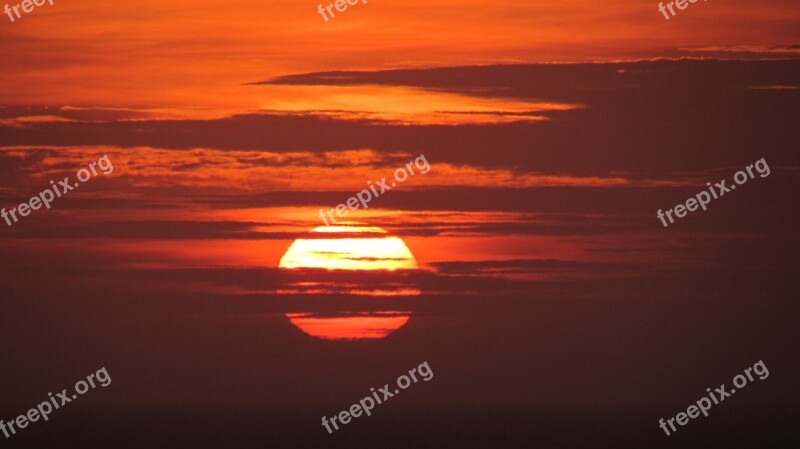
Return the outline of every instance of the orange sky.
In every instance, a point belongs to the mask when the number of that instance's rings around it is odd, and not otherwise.
[[[498,2],[494,1],[375,0],[352,7],[326,24],[316,12],[317,1],[282,2],[188,0],[123,2],[58,0],[54,6],[41,6],[14,23],[0,18],[0,59],[4,68],[0,92],[5,104],[55,104],[142,107],[188,107],[246,109],[264,108],[263,99],[244,83],[292,73],[311,71],[520,62],[626,59],[666,54],[679,48],[747,46],[754,49],[797,42],[800,32],[796,25],[800,12],[793,0],[746,1],[740,0],[697,2],[668,22],[658,13],[656,1],[628,0],[609,2],[583,0]]]

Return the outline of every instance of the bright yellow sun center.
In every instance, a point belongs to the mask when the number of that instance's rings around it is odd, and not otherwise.
[[[379,270],[418,269],[417,262],[405,243],[399,238],[386,235],[386,231],[377,227],[345,226],[319,226],[311,232],[330,234],[332,238],[298,239],[294,241],[279,263],[280,268],[320,268],[332,270]]]

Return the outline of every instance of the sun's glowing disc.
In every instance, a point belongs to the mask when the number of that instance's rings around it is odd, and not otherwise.
[[[411,316],[411,310],[376,310],[374,306],[364,310],[363,300],[366,295],[377,299],[420,295],[419,289],[410,284],[411,274],[418,271],[417,261],[402,239],[390,235],[382,228],[353,225],[321,226],[312,230],[308,237],[295,240],[281,259],[279,266],[284,270],[288,282],[279,292],[306,298],[324,296],[331,297],[333,309],[325,312],[304,310],[285,314],[290,321],[305,333],[317,338],[331,340],[347,339],[351,340],[383,338],[406,324]],[[356,307],[356,298],[361,301]]]

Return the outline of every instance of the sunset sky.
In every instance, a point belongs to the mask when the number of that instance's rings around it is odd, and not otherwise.
[[[450,447],[572,447],[668,445],[656,423],[760,358],[777,374],[711,418],[682,430],[683,447],[780,439],[789,432],[784,418],[800,397],[796,347],[799,213],[795,209],[800,171],[800,10],[797,0],[714,0],[694,2],[667,22],[654,1],[465,1],[367,0],[324,22],[315,2],[54,0],[14,21],[0,15],[0,203],[8,211],[105,155],[114,167],[10,226],[0,219],[0,353],[4,354],[0,411],[6,421],[87,373],[106,365],[114,381],[108,389],[91,393],[44,426],[40,422],[13,438],[25,447],[52,447],[56,442],[105,447]],[[426,360],[436,378],[402,393],[402,399],[328,437],[318,417],[332,414]],[[669,209],[763,158],[771,170],[664,229],[655,212]],[[431,170],[417,173],[326,229],[321,215],[423,154]]]
[[[797,55],[800,32],[797,26],[800,14],[794,0],[745,1],[732,0],[695,3],[667,22],[654,2],[627,0],[612,2],[572,0],[553,2],[523,0],[511,2],[416,0],[376,0],[352,7],[325,24],[312,1],[274,2],[191,0],[122,2],[59,0],[56,5],[40,7],[11,24],[6,15],[0,31],[0,58],[4,68],[0,96],[6,104],[36,104],[146,108],[197,108],[210,111],[271,109],[281,102],[271,92],[246,87],[246,83],[294,73],[337,70],[373,70],[397,68],[508,63],[602,61],[681,56],[706,57],[733,53]]]

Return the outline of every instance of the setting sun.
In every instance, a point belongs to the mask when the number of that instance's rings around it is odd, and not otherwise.
[[[363,305],[354,305],[363,297],[386,298],[420,295],[419,289],[409,285],[404,273],[419,271],[416,260],[402,239],[390,235],[380,227],[351,224],[336,226],[320,226],[311,230],[312,238],[301,238],[294,241],[281,260],[279,266],[291,276],[281,294],[315,296],[326,295],[332,297],[336,305],[336,311],[304,311],[287,313],[290,322],[307,334],[325,340],[350,340],[383,338],[406,324],[410,319],[411,311],[379,309],[372,307],[363,311]],[[402,277],[393,278],[395,274]]]

